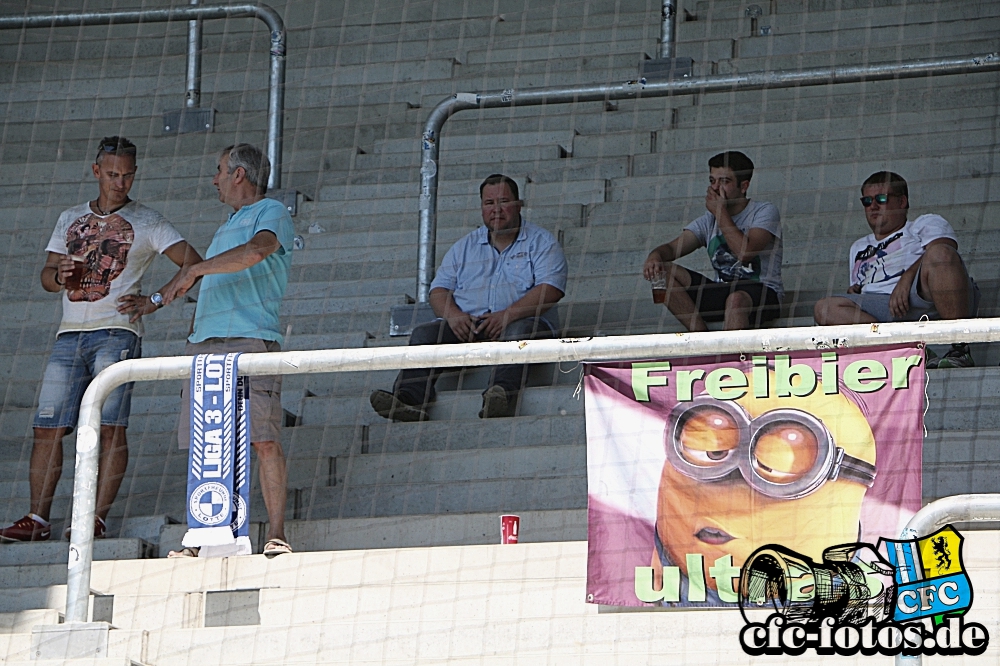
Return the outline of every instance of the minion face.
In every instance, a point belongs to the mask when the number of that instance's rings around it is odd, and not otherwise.
[[[780,544],[819,561],[824,548],[857,540],[862,501],[875,476],[875,442],[870,426],[858,407],[842,394],[826,395],[818,388],[810,396],[775,398],[773,373],[769,373],[769,398],[755,398],[752,383],[745,397],[727,403],[702,396],[674,408],[666,428],[667,460],[661,473],[656,528],[672,562],[685,570],[686,554],[702,553],[708,565],[729,554],[738,568],[756,549],[766,544]],[[714,578],[706,582],[714,588]]]

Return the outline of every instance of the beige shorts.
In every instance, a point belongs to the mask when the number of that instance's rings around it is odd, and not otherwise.
[[[283,412],[280,400],[282,377],[278,376],[257,376],[250,378],[251,398],[250,406],[251,416],[251,442],[280,441],[280,430],[283,420]],[[246,353],[279,352],[281,347],[277,342],[251,338],[211,338],[198,343],[186,343],[185,354],[223,353],[236,352]],[[190,382],[186,381],[182,390],[182,401],[180,417],[177,432],[178,443],[181,449],[188,449],[190,444]]]

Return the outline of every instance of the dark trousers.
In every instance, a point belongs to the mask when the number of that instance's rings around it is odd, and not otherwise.
[[[422,405],[432,402],[435,396],[434,386],[438,377],[445,370],[441,368],[402,369],[395,382],[393,392],[402,402],[412,405]],[[417,326],[409,337],[409,345],[456,344],[462,342],[454,334],[446,320],[440,319]],[[549,338],[553,337],[553,332],[548,322],[535,316],[515,321],[509,324],[501,335],[500,341],[510,341]],[[493,366],[488,386],[501,386],[510,396],[514,396],[521,389],[526,378],[528,368],[526,364]],[[478,337],[476,341],[485,341]]]

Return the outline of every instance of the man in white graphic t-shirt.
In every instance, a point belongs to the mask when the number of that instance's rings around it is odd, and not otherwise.
[[[976,316],[980,294],[978,288],[970,277],[959,253],[955,231],[944,218],[935,214],[922,215],[911,221],[907,220],[909,204],[907,183],[899,174],[882,170],[871,175],[863,184],[861,201],[872,233],[854,242],[850,251],[850,285],[845,295],[825,298],[817,302],[813,313],[819,325],[829,325],[902,321],[916,321],[925,316],[931,319],[959,319]],[[944,357],[928,359],[928,367],[968,367],[974,364],[967,344],[955,344]]]
[[[164,254],[180,267],[200,262],[201,258],[161,214],[128,198],[136,172],[136,146],[124,137],[113,136],[102,140],[92,170],[99,187],[98,198],[62,212],[47,247],[47,258],[39,279],[46,292],[63,293],[61,323],[43,377],[38,410],[33,425],[34,439],[29,468],[30,513],[0,531],[1,541],[44,541],[51,537],[50,512],[63,461],[62,440],[76,425],[80,402],[89,383],[100,371],[120,360],[141,356],[142,316],[154,312],[164,304],[161,294],[141,295],[141,278],[157,254]],[[101,438],[94,537],[105,536],[105,521],[129,462],[126,438],[132,388],[131,383],[115,388],[102,407]],[[160,290],[167,291],[173,279]]]
[[[643,264],[643,275],[657,289],[657,280],[665,281],[664,304],[689,331],[707,331],[706,322],[723,322],[726,330],[756,328],[778,317],[783,290],[781,274],[782,252],[782,237],[779,211],[772,203],[749,200],[747,193],[754,170],[753,162],[741,152],[729,151],[713,156],[709,161],[709,184],[705,199],[706,212],[692,222],[673,240],[654,249]],[[700,247],[706,247],[717,278],[713,280],[673,262]]]

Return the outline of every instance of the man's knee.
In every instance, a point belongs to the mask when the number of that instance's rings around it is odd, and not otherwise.
[[[268,441],[252,442],[251,445],[261,459],[272,459],[278,457],[283,457],[283,451],[280,442],[271,440],[273,441]]]
[[[411,346],[440,344],[442,340],[443,328],[447,326],[447,322],[443,320],[437,320],[416,326],[411,332],[408,344]]]
[[[833,317],[832,312],[839,307],[843,307],[843,301],[852,302],[839,297],[827,297],[817,301],[814,307],[814,319],[818,325],[829,325],[838,323]]]
[[[956,273],[967,278],[965,266],[958,251],[949,245],[940,243],[928,246],[921,261],[920,270],[922,280],[926,280],[937,274],[944,272]]]
[[[738,309],[749,309],[753,307],[753,301],[748,293],[741,291],[735,291],[726,298],[725,305],[726,312],[727,311]]]

